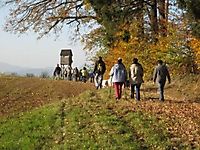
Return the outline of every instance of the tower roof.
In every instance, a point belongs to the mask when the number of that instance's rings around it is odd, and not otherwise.
[[[62,49],[60,55],[61,56],[73,56],[72,51],[71,49]]]

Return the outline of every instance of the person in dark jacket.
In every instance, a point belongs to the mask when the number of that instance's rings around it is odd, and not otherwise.
[[[164,87],[167,79],[168,79],[168,83],[172,82],[171,81],[169,72],[167,67],[163,62],[162,60],[158,60],[157,62],[157,66],[155,68],[153,75],[153,79],[154,83],[157,82],[160,95],[159,98],[159,100],[164,101]]]
[[[96,89],[102,88],[102,86],[103,76],[106,70],[106,66],[104,61],[103,61],[102,57],[99,57],[98,62],[97,60],[94,67],[94,71],[93,71],[95,75],[95,81]]]
[[[53,74],[55,79],[60,79],[61,77],[61,68],[58,63],[55,69]]]

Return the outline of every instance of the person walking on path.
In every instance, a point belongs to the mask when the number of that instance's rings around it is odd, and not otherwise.
[[[72,67],[69,65],[67,65],[65,69],[65,73],[64,73],[67,80],[71,81],[72,79]]]
[[[164,88],[166,81],[167,78],[168,80],[169,85],[171,81],[169,72],[167,67],[165,64],[164,65],[162,60],[158,60],[157,62],[157,66],[156,66],[153,74],[153,78],[154,84],[156,81],[158,85],[159,95],[160,93],[159,99],[160,101],[164,101]]]
[[[112,81],[114,86],[115,91],[115,95],[116,99],[117,100],[121,99],[122,93],[122,88],[123,84],[125,84],[127,77],[127,72],[125,67],[123,63],[122,64],[122,59],[120,58],[118,58],[117,63],[112,67],[109,75],[112,77]]]
[[[56,80],[61,78],[61,67],[59,65],[58,63],[53,73],[53,75]]]
[[[136,91],[136,100],[140,101],[140,89],[141,85],[144,81],[143,80],[143,68],[141,64],[139,63],[137,58],[134,58],[133,61],[132,66],[131,64],[129,73],[130,87],[130,98],[134,98],[134,94]]]
[[[78,81],[79,73],[79,71],[77,67],[76,66],[73,70],[72,75],[72,77],[74,81]]]
[[[83,67],[83,69],[81,71],[82,76],[82,80],[85,84],[88,78],[88,72],[86,68],[87,67]]]
[[[94,67],[95,81],[96,89],[98,89],[102,88],[102,86],[103,76],[106,70],[106,66],[104,61],[103,60],[101,56],[100,56],[98,60],[98,62],[97,60]]]

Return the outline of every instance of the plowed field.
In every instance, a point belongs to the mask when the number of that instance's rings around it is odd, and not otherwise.
[[[73,97],[81,93],[86,90],[95,88],[92,84],[79,82],[74,82],[63,80],[58,80],[44,79],[36,78],[14,77],[9,77],[3,76],[1,77],[0,78],[0,116],[7,115],[9,115],[22,112],[27,111],[33,108],[42,106],[48,103],[50,103],[61,100],[61,99],[66,98]]]

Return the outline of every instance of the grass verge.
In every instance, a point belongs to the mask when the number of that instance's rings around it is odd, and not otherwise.
[[[53,145],[53,141],[55,141],[56,135],[57,134],[59,134],[60,123],[61,123],[59,112],[59,108],[60,108],[58,104],[53,104],[55,105],[51,105],[30,111],[30,112],[23,113],[19,115],[1,119],[0,124],[0,149],[8,149],[12,150],[17,149],[41,149],[45,147],[46,149],[48,148],[50,149],[55,146]]]

